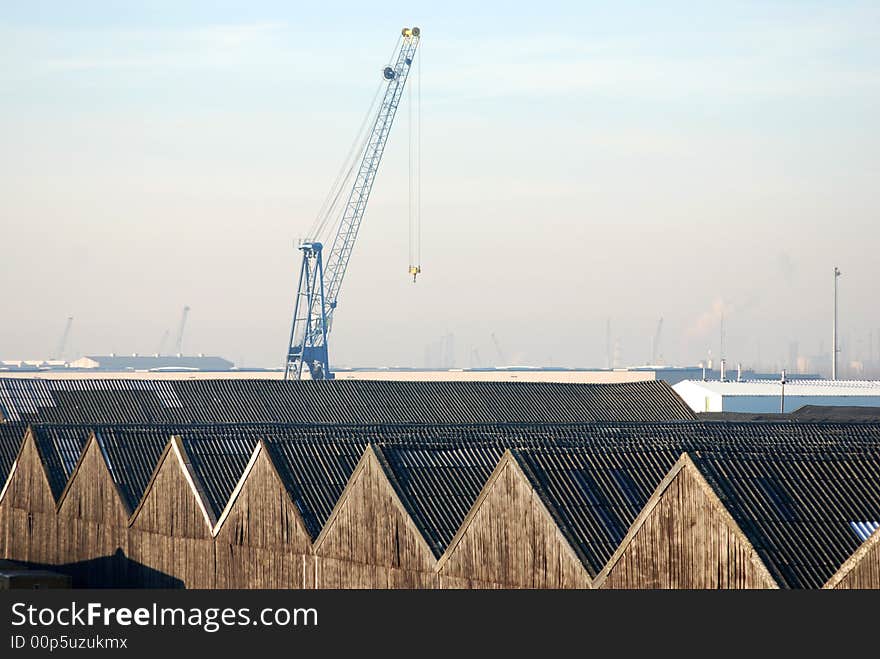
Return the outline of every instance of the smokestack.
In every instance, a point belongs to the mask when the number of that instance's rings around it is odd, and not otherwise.
[[[706,382],[706,367],[705,365],[701,363],[700,365],[702,368],[702,381]]]
[[[737,363],[737,377],[736,381],[741,383],[742,379],[742,368],[741,363]]]
[[[725,370],[726,362],[726,361],[723,357],[720,361],[720,381],[725,383],[726,379]]]

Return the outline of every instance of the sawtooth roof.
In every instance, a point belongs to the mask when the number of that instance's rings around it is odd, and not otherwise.
[[[0,378],[0,414],[9,421],[112,424],[123,423],[372,423],[574,423],[594,421],[662,421],[694,419],[693,413],[664,381],[611,384],[583,384],[484,382],[403,382],[342,380],[325,382],[266,380],[143,380],[125,379],[69,380]]]

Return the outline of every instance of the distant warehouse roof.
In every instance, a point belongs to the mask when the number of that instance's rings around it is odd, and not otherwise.
[[[233,368],[234,363],[220,357],[199,355],[192,356],[182,355],[112,355],[91,355],[83,357],[70,363],[70,368],[83,369],[92,369],[110,371],[155,371],[170,370],[227,371]]]
[[[673,388],[695,412],[734,412],[769,413],[782,411],[783,386],[779,380],[717,381],[686,380],[676,384]],[[880,381],[826,380],[790,380],[784,386],[785,412],[791,412],[806,405],[880,407]]]
[[[0,378],[0,414],[5,420],[65,423],[254,423],[271,422],[294,423],[571,423],[605,421],[675,421],[695,419],[693,414],[666,382],[658,381],[598,385],[586,384],[468,382],[291,381],[263,380],[55,380]]]

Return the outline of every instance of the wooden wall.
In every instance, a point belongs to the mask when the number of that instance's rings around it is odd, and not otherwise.
[[[842,567],[840,571],[831,578],[824,588],[843,589],[880,589],[880,529],[877,529],[868,539]]]
[[[118,494],[97,441],[92,437],[87,444],[86,448],[59,502],[57,515],[58,533],[58,563],[66,566],[65,572],[71,575],[74,585],[129,584],[125,558],[128,548],[128,514]]]
[[[435,558],[397,496],[372,448],[368,447],[314,547],[317,588],[436,588]]]
[[[32,434],[27,432],[12,475],[3,498],[2,532],[4,536],[4,558],[49,565],[54,565],[56,560],[56,525],[55,502]]]
[[[602,588],[690,589],[749,588],[774,588],[775,584],[760,562],[755,551],[688,459],[686,464],[679,464],[673,469],[674,475],[655,493],[622,545],[598,579]]]
[[[131,568],[140,574],[134,577],[146,587],[215,588],[214,544],[212,534],[192,487],[187,479],[176,449],[171,446],[164,454],[141,503],[132,518],[129,530],[129,558],[136,564]]]
[[[512,456],[507,452],[481,494],[458,534],[439,562],[440,588],[590,588],[590,577]]]
[[[312,540],[298,511],[291,500],[266,450],[260,445],[255,460],[217,533],[215,542],[217,587],[230,588],[313,588]]]
[[[166,449],[140,506],[129,520],[96,440],[91,439],[57,507],[32,435],[27,434],[0,506],[0,557],[55,566],[74,575],[76,585],[211,588],[772,588],[777,587],[753,548],[692,462],[685,455],[659,486],[607,567],[592,581],[512,454],[505,454],[446,553],[437,561],[390,481],[380,454],[368,447],[327,524],[314,545],[267,452],[261,444],[232,501],[216,528],[201,508],[197,484],[189,480],[182,447],[173,443]],[[832,588],[880,588],[880,530],[864,544],[825,587]]]

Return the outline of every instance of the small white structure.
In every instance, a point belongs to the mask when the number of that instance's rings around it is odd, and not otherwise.
[[[778,380],[714,381],[683,380],[672,387],[695,412],[779,413],[782,409],[783,384]],[[784,413],[793,412],[805,405],[880,407],[880,381],[830,380],[788,380],[784,386]]]

